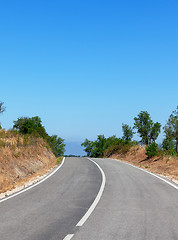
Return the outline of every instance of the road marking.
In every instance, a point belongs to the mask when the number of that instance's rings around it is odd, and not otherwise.
[[[62,240],[70,240],[74,235],[75,234],[69,234]]]
[[[114,159],[114,160],[119,161],[123,163],[133,167],[137,169],[147,173],[161,180],[175,188],[177,190],[178,190],[178,186],[175,185],[167,180],[166,180],[163,178],[153,173],[146,170],[133,165],[128,163],[124,162],[123,161]]]
[[[78,222],[76,226],[79,227],[83,225],[88,218],[92,213],[99,201],[103,193],[105,187],[106,179],[105,174],[101,167],[95,162],[92,160],[93,159],[87,158],[91,161],[98,167],[102,175],[102,183],[99,191],[94,201],[88,210],[79,222]]]
[[[65,157],[64,157],[60,165],[53,171],[48,175],[38,182],[20,191],[15,193],[10,196],[3,198],[5,199],[0,200],[0,203],[5,201],[18,195],[29,190],[34,187],[40,184],[46,180],[54,174],[63,166],[65,159]]]

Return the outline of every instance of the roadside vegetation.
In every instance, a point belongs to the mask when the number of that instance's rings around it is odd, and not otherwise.
[[[18,118],[17,121],[14,121],[13,130],[14,130],[21,134],[21,135],[34,137],[39,138],[41,137],[42,138],[46,141],[47,144],[47,148],[50,148],[56,157],[61,156],[64,154],[65,148],[64,139],[61,138],[56,135],[49,136],[46,131],[42,123],[41,119],[38,116],[30,118],[26,117],[24,117]]]
[[[107,138],[103,135],[98,135],[97,140],[95,141],[91,141],[87,139],[81,144],[81,145],[85,147],[84,150],[87,154],[87,156],[92,157],[109,157],[116,152],[119,153],[126,153],[129,149],[132,146],[138,143],[133,141],[128,141],[121,138],[117,138],[115,135]]]
[[[134,123],[133,128],[127,124],[122,124],[122,128],[123,134],[122,138],[117,138],[115,135],[107,138],[103,135],[98,135],[96,140],[94,141],[87,139],[81,144],[84,148],[84,150],[89,157],[109,157],[115,154],[125,154],[134,146],[144,146],[146,150],[146,155],[148,159],[155,156],[162,157],[167,155],[171,155],[178,156],[178,105],[177,109],[170,115],[166,124],[163,128],[165,137],[160,147],[156,142],[156,138],[157,139],[161,131],[161,124],[157,122],[153,122],[150,115],[147,111],[141,111],[134,119]],[[132,140],[135,133],[139,134],[140,142]]]
[[[60,164],[62,162],[63,158],[62,156],[61,156],[57,158],[57,164]]]
[[[14,122],[12,129],[5,131],[1,131],[0,136],[0,138],[4,138],[10,136],[16,136],[20,138],[24,140],[18,143],[20,144],[30,144],[35,144],[38,138],[42,138],[46,143],[46,145],[47,149],[51,149],[51,150],[56,157],[61,156],[63,155],[65,151],[65,147],[64,140],[56,135],[49,136],[45,129],[39,116],[28,118],[30,117],[23,117],[19,118],[15,121]],[[0,113],[3,113],[5,110],[4,103],[0,101]],[[1,139],[0,142],[0,147],[4,146],[5,144]],[[0,125],[0,129],[2,129],[1,124]]]
[[[13,122],[12,129],[6,130],[0,127],[0,167],[1,171],[0,178],[0,193],[10,190],[16,187],[25,185],[25,183],[45,174],[56,166],[56,164],[60,164],[63,158],[65,147],[64,140],[56,135],[51,136],[47,133],[45,128],[42,124],[40,117],[36,116],[31,118],[27,117],[22,117]],[[4,103],[0,102],[0,115],[5,111]]]

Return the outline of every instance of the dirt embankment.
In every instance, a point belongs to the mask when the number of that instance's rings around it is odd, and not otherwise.
[[[28,136],[22,136],[12,131],[8,131],[0,130],[0,193],[10,190],[16,187],[21,185],[35,177],[40,176],[46,173],[50,169],[54,167],[57,163],[56,158],[49,148],[47,144],[44,140],[40,138],[36,138]]]
[[[173,180],[178,183],[178,157],[174,156],[170,156],[156,157],[148,159],[145,153],[146,152],[145,147],[141,146],[138,145],[133,147],[125,154],[113,154],[110,158],[118,159],[145,169],[154,173],[159,174],[165,176],[171,180]]]

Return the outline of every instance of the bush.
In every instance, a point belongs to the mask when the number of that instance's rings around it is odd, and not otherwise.
[[[146,154],[148,157],[149,158],[153,157],[158,155],[158,151],[159,151],[158,147],[158,143],[157,145],[155,142],[147,146],[146,150]]]
[[[87,139],[85,139],[85,140],[81,145],[85,147],[84,151],[87,153],[87,156],[94,157],[109,157],[113,154],[116,153],[125,154],[129,151],[132,146],[137,144],[138,143],[118,138],[115,135],[107,138],[104,137],[104,135],[98,135],[97,139],[95,141],[91,141]]]
[[[125,154],[130,150],[131,146],[133,146],[131,142],[127,143],[126,141],[126,143],[120,146],[120,148],[119,153],[124,154]]]
[[[24,117],[20,118],[19,117],[17,121],[14,121],[14,124],[13,129],[16,129],[18,131],[22,134],[33,134],[33,135],[38,137],[39,136],[44,138],[48,135],[47,134],[45,130],[44,126],[42,126],[41,119],[37,116],[35,117],[30,118]]]
[[[104,152],[104,156],[107,157],[109,157],[113,154],[117,152],[118,152],[120,146],[118,145],[120,144],[116,144],[109,146]]]
[[[45,129],[40,118],[37,116],[35,117],[30,118],[24,117],[18,118],[16,122],[15,120],[14,123],[13,129],[14,133],[17,132],[21,133],[24,137],[24,141],[23,141],[26,146],[31,144],[34,145],[36,144],[36,138],[40,137],[47,141],[48,144],[55,156],[60,156],[64,154],[65,148],[64,140],[56,135],[50,136],[47,134]]]

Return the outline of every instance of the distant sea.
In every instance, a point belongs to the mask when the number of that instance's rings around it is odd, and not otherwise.
[[[65,155],[71,155],[82,156],[86,155],[86,152],[83,151],[83,147],[81,147],[81,143],[79,142],[75,142],[65,141],[66,147],[65,145],[66,152],[65,150]]]

